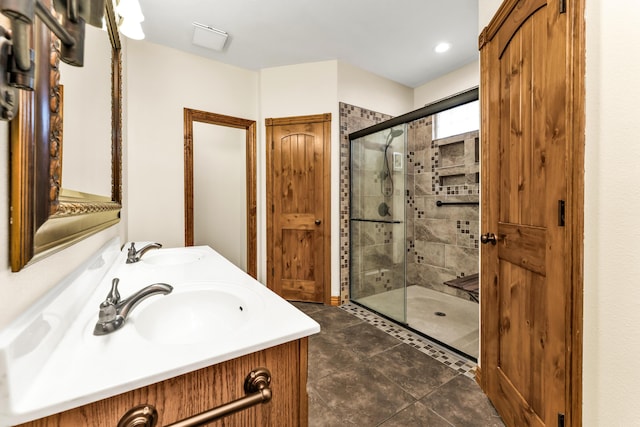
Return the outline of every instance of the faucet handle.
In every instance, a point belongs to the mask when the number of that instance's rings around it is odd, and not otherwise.
[[[99,307],[104,308],[110,305],[114,305],[120,302],[120,296],[119,292],[117,288],[119,283],[119,278],[114,278],[112,281],[112,285],[111,289],[104,302]]]
[[[127,258],[126,262],[128,263],[132,263],[136,261],[136,257],[137,253],[134,242],[131,242],[131,244],[127,252]]]

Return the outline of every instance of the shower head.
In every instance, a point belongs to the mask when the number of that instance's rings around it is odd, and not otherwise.
[[[403,134],[403,130],[401,129],[392,129],[390,133],[390,136],[393,138],[395,138],[402,135]]]
[[[401,129],[391,129],[390,132],[387,137],[385,149],[386,150],[394,139],[399,136],[403,135],[403,130]]]

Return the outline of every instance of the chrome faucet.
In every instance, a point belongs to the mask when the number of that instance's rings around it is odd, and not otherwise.
[[[145,246],[139,250],[136,250],[134,241],[132,242],[128,250],[126,263],[135,263],[139,261],[146,251],[155,248],[160,248],[163,246],[159,243],[151,243]]]
[[[105,300],[100,305],[99,318],[94,328],[93,335],[106,335],[122,327],[124,324],[129,314],[140,302],[149,297],[158,294],[167,294],[173,291],[173,287],[164,283],[155,283],[140,290],[124,300],[120,300],[120,295],[117,288],[119,281],[118,277],[112,280],[112,286],[110,291]]]

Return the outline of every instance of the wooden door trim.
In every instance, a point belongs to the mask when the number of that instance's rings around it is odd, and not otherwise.
[[[567,251],[570,256],[570,287],[568,291],[569,307],[566,325],[567,346],[566,357],[566,398],[567,404],[566,425],[582,426],[583,366],[583,311],[584,217],[585,84],[585,23],[584,19],[585,7],[584,0],[574,0],[566,5],[568,16],[567,35],[569,33],[567,51],[572,55],[565,73],[570,83],[566,99],[574,105],[568,111],[567,124],[567,153],[568,165],[567,210],[565,216],[568,237],[566,241]],[[482,50],[483,46],[495,37],[499,29],[514,8],[519,6],[520,0],[505,0],[500,7],[487,27],[484,28],[479,37],[479,47],[481,51],[481,64],[488,61],[486,49]],[[481,118],[482,164],[482,177],[481,181],[483,188],[491,188],[491,183],[498,178],[490,172],[495,169],[489,163],[489,135],[494,135],[493,124],[484,113]],[[483,191],[481,207],[483,213],[481,221],[482,230],[492,230],[494,225],[486,222],[487,213],[491,212],[491,218],[497,218],[494,210],[498,207],[489,201],[490,194]],[[492,325],[486,310],[481,310],[481,341],[493,339],[496,331],[497,324]],[[500,100],[495,94],[481,89],[481,107],[483,111]],[[496,283],[481,283],[481,296],[483,300],[496,292]],[[481,88],[487,88],[490,76],[487,67],[481,66]],[[479,366],[476,372],[476,380],[484,389],[488,383]],[[481,360],[490,357],[486,348],[481,348]],[[481,261],[481,269],[488,268],[484,256]]]
[[[565,216],[571,237],[567,240],[572,258],[571,273],[571,284],[570,327],[567,331],[571,346],[569,359],[565,365],[571,369],[570,381],[567,397],[570,407],[567,425],[582,426],[583,375],[583,302],[584,280],[584,182],[586,109],[585,104],[586,91],[585,82],[586,58],[585,0],[573,0],[567,7],[570,16],[567,32],[571,34],[569,50],[572,54],[571,69],[567,69],[567,76],[572,79],[573,85],[569,86],[570,93],[566,97],[574,103],[573,108],[569,110],[568,126],[568,137],[572,142],[568,155],[569,163],[568,198],[570,207]]]
[[[253,277],[257,278],[257,194],[256,185],[257,181],[256,174],[256,121],[218,114],[199,110],[184,108],[184,195],[185,217],[185,246],[194,246],[194,213],[193,168],[193,123],[196,122],[242,129],[246,132],[246,207],[247,229],[247,273]]]
[[[266,133],[266,172],[267,222],[267,285],[270,289],[274,289],[273,277],[274,255],[273,251],[274,245],[273,209],[274,203],[273,155],[271,147],[273,136],[273,126],[323,122],[324,142],[324,157],[323,172],[324,192],[323,196],[324,202],[323,210],[324,220],[322,225],[323,229],[324,241],[323,255],[325,260],[323,273],[324,277],[324,305],[331,305],[331,183],[331,113],[324,114],[265,119]]]

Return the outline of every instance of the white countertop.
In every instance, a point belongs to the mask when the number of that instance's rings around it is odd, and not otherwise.
[[[16,424],[43,417],[125,392],[205,367],[317,333],[321,330],[317,323],[289,303],[249,276],[210,248],[205,246],[174,249],[152,249],[136,264],[126,264],[126,248],[119,252],[117,242],[113,242],[69,280],[52,291],[22,317],[0,333],[0,426]],[[145,286],[158,282],[170,284],[175,288],[171,294],[151,296],[134,308],[122,328],[104,336],[93,336],[93,328],[97,320],[99,304],[105,299],[114,277],[120,278],[119,290],[123,299]],[[191,321],[183,299],[190,292],[212,289],[230,293],[229,305],[240,299],[233,321],[212,321],[204,324]],[[167,333],[144,337],[142,316],[149,316],[154,302],[166,299],[154,308],[165,307],[175,308],[182,302],[180,310],[167,310]],[[170,266],[151,262],[173,253],[194,256]]]

